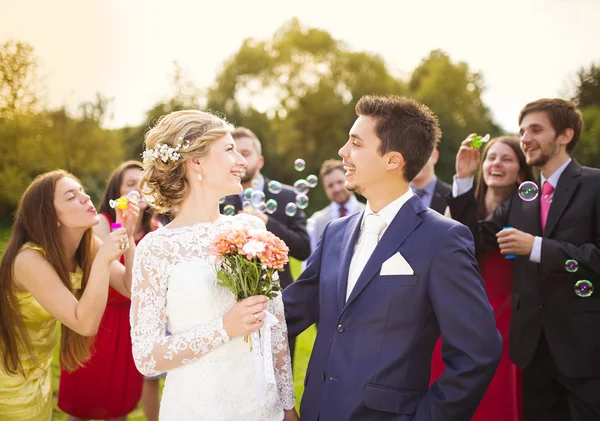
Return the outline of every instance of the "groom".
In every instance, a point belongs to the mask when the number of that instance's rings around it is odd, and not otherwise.
[[[428,108],[409,98],[365,96],[355,105],[358,118],[351,129],[349,141],[338,151],[345,165],[346,187],[366,197],[368,201],[364,212],[332,221],[325,229],[300,278],[283,292],[289,335],[293,338],[318,320],[319,329],[305,379],[305,389],[301,405],[302,421],[409,421],[459,421],[471,418],[492,378],[500,358],[501,341],[474,254],[473,238],[467,228],[428,209],[409,187],[409,183],[422,168],[436,146],[441,134],[436,117]],[[447,370],[429,387],[430,367],[433,348],[440,334],[443,341],[442,351]]]

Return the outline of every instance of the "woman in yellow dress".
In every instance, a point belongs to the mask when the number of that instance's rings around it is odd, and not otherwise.
[[[107,236],[103,242],[93,235],[92,227],[99,222],[94,206],[76,178],[65,171],[57,170],[38,176],[23,194],[16,216],[11,236],[0,262],[0,420],[21,421],[50,421],[52,417],[52,396],[51,363],[57,341],[56,322],[62,322],[62,335],[60,351],[60,363],[66,369],[73,370],[82,365],[89,356],[89,339],[97,331],[107,300],[109,285],[124,295],[130,295],[131,275],[135,244],[131,236],[139,211],[138,205],[130,202],[126,211],[117,211],[117,220],[124,225]],[[121,255],[125,256],[125,266],[118,262]]]

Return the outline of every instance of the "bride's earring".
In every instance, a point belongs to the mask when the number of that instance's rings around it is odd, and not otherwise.
[[[202,181],[203,179],[201,174],[199,173],[198,172],[198,177],[197,177],[199,181]]]

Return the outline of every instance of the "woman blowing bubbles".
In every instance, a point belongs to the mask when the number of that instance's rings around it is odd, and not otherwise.
[[[118,213],[117,220],[124,225],[107,236],[103,242],[93,235],[92,227],[99,223],[96,210],[77,179],[66,171],[58,170],[38,176],[23,194],[10,238],[0,264],[0,419],[15,421],[50,421],[52,416],[52,396],[51,363],[57,341],[56,320],[62,323],[60,362],[63,368],[73,370],[84,363],[90,354],[88,337],[95,335],[107,302],[109,284],[118,291],[128,295],[131,287],[131,269],[135,245],[131,234],[139,213],[138,205],[130,203],[127,211]],[[124,254],[125,266],[117,261]]]

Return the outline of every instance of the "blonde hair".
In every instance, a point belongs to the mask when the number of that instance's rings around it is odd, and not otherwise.
[[[171,148],[181,147],[177,152],[181,155],[176,161],[157,159],[144,163],[144,172],[140,184],[144,195],[151,196],[153,200],[151,204],[159,213],[167,213],[177,208],[187,195],[189,191],[189,184],[185,177],[186,172],[185,161],[190,158],[202,158],[207,155],[211,143],[232,132],[234,128],[225,120],[210,113],[196,110],[184,110],[171,113],[160,118],[155,126],[145,134],[145,150],[153,149],[159,145],[165,145]]]

